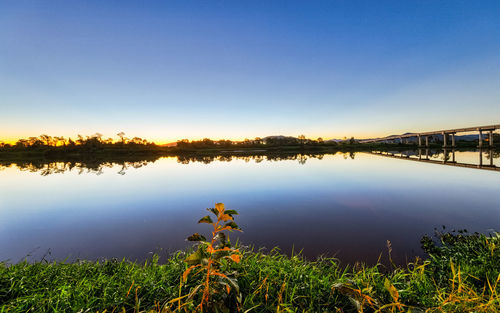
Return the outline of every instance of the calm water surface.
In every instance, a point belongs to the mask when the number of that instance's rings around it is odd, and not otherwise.
[[[197,225],[196,221],[207,213],[204,209],[219,201],[240,212],[236,220],[244,231],[238,238],[244,244],[270,248],[278,246],[285,253],[302,250],[309,259],[320,255],[335,256],[344,262],[362,261],[372,263],[387,250],[386,241],[391,240],[393,253],[399,262],[421,254],[419,239],[423,234],[433,234],[434,228],[443,225],[450,229],[464,228],[485,233],[500,229],[500,172],[447,166],[391,158],[365,153],[326,155],[321,159],[315,158],[277,161],[238,159],[226,161],[178,163],[177,158],[163,158],[138,168],[130,167],[124,172],[121,165],[107,167],[98,173],[74,170],[42,176],[48,172],[19,170],[15,165],[0,170],[0,259],[16,262],[25,257],[38,260],[49,251],[48,259],[103,258],[126,258],[144,260],[154,251],[171,252],[185,248],[188,244],[184,239],[192,233],[208,230],[207,225]],[[478,164],[478,152],[456,152],[456,162]],[[492,164],[500,167],[500,159],[494,157]],[[490,165],[489,155],[483,156],[484,164]],[[444,160],[441,154],[430,157],[435,160]]]

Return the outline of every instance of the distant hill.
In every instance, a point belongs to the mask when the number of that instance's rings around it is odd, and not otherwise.
[[[335,142],[337,143],[342,142],[347,140],[349,139],[343,140],[345,139],[328,139],[330,140],[325,140],[325,142]]]
[[[177,146],[177,142],[173,142],[169,143],[161,145],[159,146],[166,147],[173,147]]]
[[[262,140],[275,139],[297,139],[296,137],[290,136],[276,135],[272,135],[274,136],[267,136],[261,139],[264,139]]]

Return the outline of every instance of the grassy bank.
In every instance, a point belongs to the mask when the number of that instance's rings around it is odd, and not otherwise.
[[[335,259],[320,259],[314,262],[308,261],[299,256],[288,257],[275,252],[265,254],[257,251],[243,250],[241,262],[228,265],[238,283],[241,296],[240,312],[438,312],[497,312],[500,307],[499,285],[500,263],[499,236],[487,237],[476,234],[442,234],[435,240],[426,237],[421,241],[429,257],[411,264],[404,268],[358,265],[341,267]],[[179,289],[181,276],[187,267],[185,252],[179,252],[163,262],[156,257],[143,264],[113,260],[101,262],[80,261],[75,263],[43,262],[0,265],[0,312],[86,312],[119,311],[134,312],[154,310],[167,312],[174,311],[178,303],[175,299],[190,292],[202,278],[191,278]],[[183,302],[191,302],[183,307],[183,312],[191,312],[200,300],[198,295],[188,300],[184,297]],[[228,298],[227,312],[237,310],[236,305]]]

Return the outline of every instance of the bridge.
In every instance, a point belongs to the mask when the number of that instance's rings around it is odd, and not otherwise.
[[[489,136],[488,140],[490,148],[493,147],[494,142],[493,139],[493,132],[498,129],[500,129],[500,124],[496,124],[498,125],[481,126],[462,128],[442,130],[418,133],[412,133],[400,135],[387,136],[387,137],[371,139],[359,140],[360,143],[364,143],[385,142],[385,143],[394,142],[398,140],[403,144],[403,139],[413,138],[417,138],[419,147],[423,147],[422,140],[423,138],[425,142],[425,147],[429,147],[429,136],[436,135],[443,135],[443,148],[451,147],[455,147],[455,134],[459,133],[470,132],[478,132],[478,147],[481,148],[483,147],[483,132],[487,132]],[[451,138],[451,146],[447,144],[449,135]]]

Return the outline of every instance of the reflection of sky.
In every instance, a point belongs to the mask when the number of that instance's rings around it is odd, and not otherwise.
[[[358,153],[354,161],[341,155],[327,156],[322,160],[310,159],[302,166],[297,161],[259,162],[236,160],[225,162],[179,164],[172,158],[161,159],[145,167],[130,170],[123,176],[115,174],[120,168],[107,169],[102,176],[79,174],[75,172],[43,176],[10,168],[0,172],[0,259],[17,260],[39,246],[36,256],[51,248],[53,257],[79,256],[91,258],[104,257],[119,257],[143,258],[158,247],[171,251],[185,247],[184,238],[194,231],[203,231],[204,227],[196,224],[197,219],[205,214],[203,209],[217,202],[224,202],[230,208],[236,208],[240,213],[238,220],[245,232],[240,236],[242,243],[268,247],[280,246],[284,251],[303,249],[306,256],[338,254],[342,260],[351,261],[357,259],[374,261],[384,250],[386,240],[391,240],[395,254],[401,258],[406,254],[418,253],[419,237],[441,225],[480,231],[500,227],[500,173],[419,163]]]
[[[277,1],[162,1],[143,3],[132,1],[0,1],[0,140],[44,134],[74,136],[79,133],[89,135],[98,131],[109,137],[123,130],[128,136],[139,136],[158,141],[204,137],[238,139],[277,134],[297,136],[302,133],[309,137],[379,136],[410,131],[423,131],[497,123],[491,118],[500,116],[498,101],[500,94],[500,5],[498,1]]]

